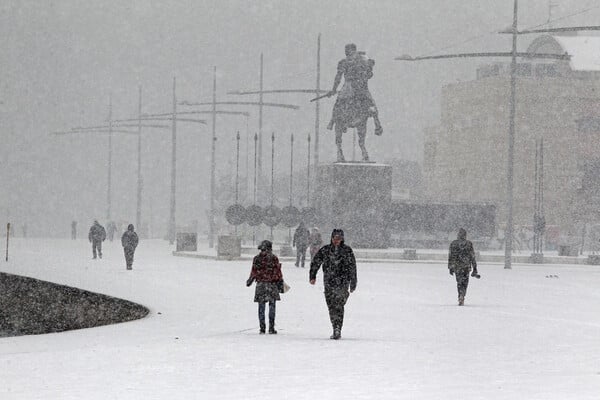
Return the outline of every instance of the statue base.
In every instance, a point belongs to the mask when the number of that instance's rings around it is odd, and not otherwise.
[[[314,201],[316,209],[321,213],[323,220],[316,225],[321,227],[325,243],[329,242],[328,234],[334,228],[344,229],[345,234],[345,242],[354,247],[361,248],[385,248],[389,246],[390,236],[387,224],[387,216],[391,203],[392,181],[392,169],[390,165],[371,162],[339,162],[328,165],[320,165],[317,170],[317,184]]]

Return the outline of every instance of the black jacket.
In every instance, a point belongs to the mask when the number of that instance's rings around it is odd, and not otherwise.
[[[452,242],[449,249],[448,268],[452,270],[461,269],[469,269],[473,266],[473,271],[477,272],[477,266],[475,254],[472,242],[466,239],[466,234],[462,235],[460,232],[458,239]]]
[[[94,223],[90,229],[88,236],[89,241],[91,242],[92,240],[99,241],[104,241],[106,238],[106,232],[103,226],[102,226],[98,223]]]
[[[124,232],[121,238],[122,246],[125,248],[135,249],[137,247],[139,240],[138,236],[137,236],[136,232],[135,232],[131,230],[126,230],[128,231]]]
[[[331,244],[322,247],[312,259],[309,277],[310,280],[316,279],[317,273],[322,264],[323,267],[324,283],[325,289],[346,289],[355,290],[357,283],[356,261],[352,249],[342,242],[336,251],[335,246]]]

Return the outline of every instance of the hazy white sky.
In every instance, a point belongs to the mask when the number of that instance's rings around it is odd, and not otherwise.
[[[394,157],[420,160],[422,127],[438,123],[440,86],[461,79],[473,79],[478,61],[444,61],[409,64],[392,60],[405,52],[415,55],[457,51],[508,50],[510,38],[492,33],[511,24],[513,0],[475,0],[233,1],[25,1],[2,0],[0,4],[0,97],[1,173],[0,206],[9,214],[28,221],[46,220],[48,210],[58,210],[50,225],[62,224],[66,232],[70,220],[104,216],[106,205],[106,139],[102,137],[49,137],[48,132],[101,123],[108,115],[108,95],[112,93],[115,118],[134,117],[137,112],[137,86],[144,86],[144,112],[165,112],[170,111],[172,78],[177,76],[179,100],[210,100],[213,65],[218,68],[218,96],[220,100],[236,99],[225,94],[229,90],[258,88],[259,54],[264,53],[265,89],[313,88],[315,80],[317,34],[322,33],[321,86],[329,89],[345,44],[352,41],[377,61],[370,87],[379,107],[385,134],[380,138],[369,135],[366,142],[373,159],[384,160]],[[180,124],[179,131],[180,156],[178,185],[192,189],[181,193],[181,212],[203,219],[207,189],[209,147],[206,140],[211,128]],[[144,165],[145,189],[159,220],[165,220],[162,209],[168,206],[169,133],[159,131],[145,132]],[[292,133],[303,136],[314,131],[314,109],[308,95],[275,95],[266,99],[303,106],[300,111],[265,111],[265,130],[287,138]],[[128,218],[135,204],[135,139],[120,137],[114,140],[116,176],[113,201],[124,209],[120,218]],[[600,7],[595,0],[554,0],[553,19],[578,14],[555,22],[555,26],[587,24],[600,26]],[[227,162],[231,162],[235,131],[247,132],[245,118],[218,119],[220,173],[227,173]],[[545,23],[548,18],[548,0],[521,0],[518,25],[523,28]],[[322,161],[332,159],[334,152],[333,135],[322,132]],[[333,101],[323,102],[321,126],[326,124]],[[258,129],[256,110],[244,109],[254,113],[249,121],[250,132]],[[299,148],[297,160],[305,160],[306,148]],[[290,150],[283,146],[277,150],[282,158]],[[523,37],[520,45],[524,48],[531,38]]]

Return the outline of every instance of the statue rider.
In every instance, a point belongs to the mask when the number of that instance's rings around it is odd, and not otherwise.
[[[383,131],[378,116],[377,108],[368,88],[368,81],[373,75],[374,60],[366,58],[363,52],[358,52],[355,44],[346,44],[345,49],[346,58],[339,61],[332,90],[326,95],[329,97],[338,93],[331,120],[326,128],[330,130],[335,128],[337,151],[337,162],[345,162],[342,147],[342,135],[349,128],[356,128],[363,161],[370,161],[365,145],[367,119],[373,116],[375,124],[375,135],[381,135]],[[343,75],[344,84],[340,92],[336,92]]]

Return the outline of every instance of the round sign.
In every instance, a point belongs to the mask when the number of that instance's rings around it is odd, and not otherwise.
[[[245,222],[246,218],[246,208],[239,204],[235,204],[230,206],[226,210],[226,214],[225,212],[226,219],[230,224],[236,226],[241,224]]]
[[[271,227],[278,225],[281,219],[281,211],[278,207],[274,206],[269,206],[265,208],[263,218],[263,223],[268,226]]]
[[[255,205],[250,205],[246,210],[246,222],[251,226],[257,226],[261,224],[263,217],[263,213],[264,213],[263,209],[259,206]]]
[[[300,212],[296,207],[292,206],[285,206],[281,211],[282,216],[281,221],[283,225],[289,228],[298,225],[300,221]]]

